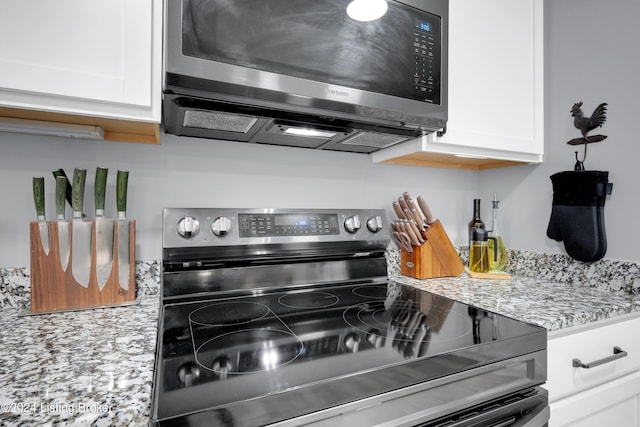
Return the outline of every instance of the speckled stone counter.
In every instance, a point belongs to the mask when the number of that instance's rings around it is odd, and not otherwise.
[[[544,327],[550,331],[587,324],[596,321],[632,313],[640,313],[640,264],[632,262],[605,259],[591,263],[578,262],[567,256],[535,253],[527,251],[509,250],[509,262],[506,269],[514,277],[510,280],[471,279],[465,272],[458,277],[419,280],[400,275],[400,255],[398,250],[391,250],[386,253],[389,275],[392,279],[495,312]],[[468,248],[457,248],[463,262],[468,262]]]
[[[458,277],[420,280],[400,275],[393,275],[389,277],[400,283],[411,285],[423,289],[472,305],[544,327],[550,331],[581,325],[608,318],[636,312],[640,314],[640,296],[621,291],[610,291],[601,288],[554,282],[531,278],[515,276],[510,280],[471,279],[464,273]]]
[[[137,426],[148,425],[158,317],[158,296],[144,296],[139,305],[19,317],[20,309],[13,308],[0,310],[0,426]]]

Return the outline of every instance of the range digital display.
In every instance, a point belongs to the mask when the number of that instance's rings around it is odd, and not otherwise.
[[[340,233],[337,215],[333,214],[316,214],[292,213],[290,214],[239,214],[239,237],[246,237],[298,236],[315,235],[336,235]]]

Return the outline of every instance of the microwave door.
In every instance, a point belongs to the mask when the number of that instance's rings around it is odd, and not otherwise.
[[[184,0],[182,4],[182,54],[188,57],[281,75],[424,102],[440,104],[440,89],[437,84],[440,80],[440,17],[390,0],[387,13],[376,21],[362,22],[353,20],[345,13],[350,0],[261,0]],[[262,78],[255,83],[264,89],[281,90],[281,79]],[[416,45],[425,47],[424,55],[416,54]]]

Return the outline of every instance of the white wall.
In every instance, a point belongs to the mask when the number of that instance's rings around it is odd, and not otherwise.
[[[563,245],[545,237],[551,210],[552,190],[549,176],[560,171],[573,169],[575,149],[583,150],[569,145],[567,141],[581,135],[573,126],[573,119],[570,115],[571,106],[577,101],[583,101],[585,115],[589,115],[600,102],[608,102],[607,122],[591,134],[603,134],[609,136],[605,141],[589,145],[585,165],[587,169],[609,171],[609,181],[613,183],[613,191],[605,205],[605,219],[608,244],[606,258],[634,261],[640,261],[640,229],[635,225],[640,207],[640,193],[638,189],[640,164],[640,108],[640,56],[638,51],[640,2],[624,0],[556,0],[545,2],[545,160],[543,165],[518,167],[481,172],[478,192],[487,202],[483,209],[483,215],[490,219],[490,206],[488,202],[495,190],[502,200],[503,216],[501,226],[508,246],[544,252],[565,253]],[[518,109],[516,104],[508,108]]]
[[[85,195],[85,212],[93,212],[93,182],[97,165],[109,168],[107,195],[107,216],[115,216],[115,173],[117,169],[129,169],[128,216],[136,220],[138,259],[161,259],[161,228],[163,207],[257,207],[344,208],[357,207],[386,209],[388,216],[392,217],[391,202],[405,191],[426,197],[434,213],[441,220],[455,244],[463,244],[467,238],[466,224],[471,216],[471,200],[475,193],[478,172],[373,164],[367,155],[340,153],[226,142],[162,135],[162,145],[156,146],[96,141],[80,141],[57,138],[0,133],[0,202],[3,207],[0,213],[0,267],[29,266],[29,246],[28,223],[36,218],[32,192],[32,176],[45,176],[47,218],[55,219],[54,191],[55,183],[51,171],[63,167],[71,180],[74,167],[86,168],[88,173]]]

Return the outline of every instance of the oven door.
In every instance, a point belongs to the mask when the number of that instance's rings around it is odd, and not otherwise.
[[[345,413],[338,416],[315,422],[307,423],[301,420],[292,420],[288,422],[276,424],[278,426],[288,425],[292,421],[297,425],[308,427],[324,427],[348,425],[366,425],[380,427],[539,427],[547,425],[550,414],[547,391],[541,387],[537,387],[511,394],[460,410],[460,406],[464,405],[464,398],[451,403],[451,413],[447,415],[426,421],[424,419],[426,411],[410,413],[392,420],[387,419],[385,411],[411,410],[408,401],[390,401],[352,413]]]
[[[549,419],[548,392],[539,386],[544,380],[540,373],[546,372],[546,351],[540,351],[445,376],[435,380],[321,411],[272,424],[279,427],[304,426],[309,427],[362,426],[393,427],[502,427],[513,426],[540,427],[545,425]]]

